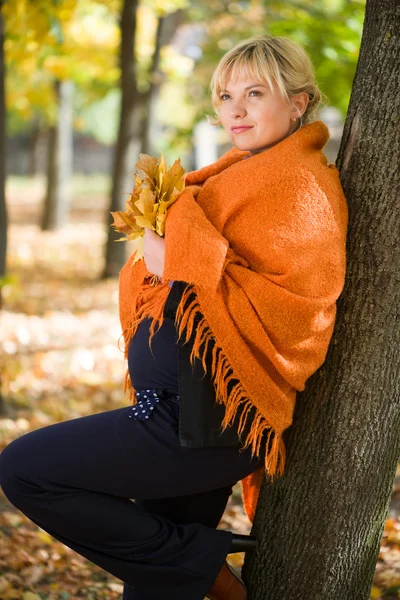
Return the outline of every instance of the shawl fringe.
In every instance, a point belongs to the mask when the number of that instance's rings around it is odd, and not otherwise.
[[[196,358],[201,361],[204,371],[207,371],[206,358],[210,343],[213,343],[212,354],[211,377],[216,393],[216,401],[225,406],[225,414],[221,427],[221,431],[234,424],[238,409],[243,404],[243,410],[237,426],[237,431],[244,448],[251,447],[252,456],[259,456],[264,434],[266,434],[265,446],[266,444],[265,469],[269,476],[281,476],[284,471],[286,455],[284,443],[281,434],[277,432],[258,410],[254,416],[250,417],[250,413],[256,409],[248,398],[242,385],[236,376],[226,354],[222,350],[203,315],[193,286],[188,286],[183,293],[176,315],[176,322],[179,339],[183,339],[186,344],[195,332],[193,347],[191,353],[192,364]],[[252,418],[250,430],[245,439],[241,439],[249,418]]]

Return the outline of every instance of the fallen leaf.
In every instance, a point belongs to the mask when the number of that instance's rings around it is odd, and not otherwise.
[[[121,584],[112,582],[108,584],[108,588],[113,591],[119,594],[122,594],[123,592],[123,587],[125,587]]]
[[[21,515],[16,513],[5,511],[3,515],[6,521],[13,527],[18,527],[23,521],[23,519]]]
[[[12,584],[11,583],[7,577],[8,576],[0,576],[0,597],[2,597],[2,596],[5,591],[6,590],[11,587]]]
[[[53,545],[54,541],[52,537],[46,532],[42,530],[39,530],[37,534],[37,537],[44,543],[49,545]]]
[[[42,600],[40,596],[39,595],[28,591],[23,594],[23,600]]]
[[[30,587],[34,585],[41,580],[44,574],[44,568],[42,565],[38,564],[33,566],[28,569],[25,570],[24,574],[25,584]]]

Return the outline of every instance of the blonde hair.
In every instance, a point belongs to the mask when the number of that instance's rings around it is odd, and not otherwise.
[[[214,125],[219,125],[219,106],[221,105],[220,92],[225,89],[227,81],[241,76],[244,72],[249,73],[258,81],[266,81],[272,93],[274,91],[273,84],[275,83],[283,98],[290,104],[290,97],[302,92],[306,92],[309,100],[307,108],[301,118],[301,125],[313,121],[323,95],[316,84],[312,64],[304,49],[297,43],[284,37],[258,36],[242,41],[225,54],[219,62],[212,76],[211,84],[212,104],[217,117],[209,121]]]

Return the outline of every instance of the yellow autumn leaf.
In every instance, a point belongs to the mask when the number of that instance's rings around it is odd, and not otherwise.
[[[161,201],[157,206],[157,217],[166,214],[168,206],[168,204],[169,203]]]
[[[21,598],[21,591],[12,587],[6,590],[2,593],[1,598],[3,600],[20,600]],[[40,598],[39,596],[39,600],[41,600]]]
[[[180,163],[180,159],[177,159],[169,170],[165,172],[162,183],[160,193],[160,199],[168,200],[173,192],[176,185],[179,185],[179,181],[184,177],[185,172]]]
[[[230,565],[234,567],[236,569],[241,569],[243,565],[244,560],[244,556],[243,553],[234,553],[229,555],[228,561]]]
[[[44,543],[50,545],[52,545],[54,542],[53,538],[46,532],[42,530],[41,530],[37,533],[37,537]]]
[[[126,233],[126,234],[130,233],[131,228],[124,220],[121,215],[121,211],[116,211],[118,212],[111,212],[112,218],[113,216],[114,221],[112,224],[113,227],[122,233]]]
[[[141,211],[138,207],[137,209],[136,203],[139,199],[140,198],[140,194],[138,189],[135,189],[130,196],[126,203],[126,212],[131,213],[135,216],[139,216],[143,213]]]
[[[391,588],[399,589],[400,587],[400,579],[397,575],[397,578],[394,573],[390,571],[387,572],[382,574],[382,578],[384,582],[384,585],[386,589]]]
[[[157,158],[151,157],[149,155],[141,153],[139,156],[139,160],[134,167],[137,169],[137,177],[142,181],[148,180],[151,182],[155,182],[157,171],[159,167],[159,162]]]
[[[161,156],[159,166],[159,173],[163,174],[166,172],[167,168],[167,167],[164,156]]]
[[[380,598],[381,598],[382,593],[380,589],[375,586],[373,586],[370,593],[370,600],[377,600]]]
[[[9,580],[6,576],[0,576],[0,597],[2,597],[2,595],[5,591],[6,590],[12,586],[11,582]]]
[[[41,600],[41,596],[32,592],[28,591],[23,594],[23,600]]]
[[[153,224],[147,217],[143,216],[137,216],[139,217],[135,217],[137,225],[143,228],[147,228],[152,230],[155,231],[155,228]]]
[[[155,196],[153,192],[147,188],[146,188],[141,191],[139,198],[135,203],[135,206],[141,211],[142,215],[146,215],[153,212],[155,201]]]
[[[163,236],[165,232],[165,224],[166,214],[158,214],[156,218],[156,232],[159,236]]]
[[[133,241],[139,239],[144,236],[144,228],[140,227],[139,226],[138,230],[132,233],[128,236],[127,241]]]
[[[129,233],[132,233],[136,231],[138,227],[137,226],[136,219],[137,217],[130,212],[120,212],[120,216],[123,221],[129,228]]]
[[[178,193],[173,192],[169,199],[167,198],[163,200],[160,201],[158,209],[158,212],[164,213],[171,204],[173,204],[181,192],[176,192]]]
[[[133,258],[132,265],[133,265],[137,262],[143,257],[144,253],[144,238],[142,237],[138,238],[135,242],[135,249],[136,251]]]

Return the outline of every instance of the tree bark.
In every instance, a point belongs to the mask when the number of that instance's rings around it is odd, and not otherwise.
[[[73,148],[73,112],[72,108],[73,90],[73,84],[69,81],[57,81],[55,85],[58,101],[58,118],[56,124],[49,128],[47,164],[47,187],[42,220],[42,230],[53,230],[58,229],[65,225],[70,210]]]
[[[287,447],[286,475],[272,483],[264,481],[252,532],[260,539],[259,553],[247,556],[242,574],[249,588],[249,600],[368,600],[400,452],[399,335],[399,257],[398,250],[400,141],[398,124],[400,119],[399,73],[400,55],[400,5],[392,0],[368,0],[360,55],[347,118],[337,163],[350,210],[348,241],[348,268],[345,288],[338,305],[337,323],[325,364],[314,376],[297,400],[294,423],[285,436]]]
[[[136,64],[134,54],[136,31],[138,0],[124,0],[120,22],[121,34],[120,64],[121,70],[121,110],[118,137],[115,150],[112,183],[111,202],[110,211],[125,210],[125,203],[133,186],[132,171],[141,151],[140,144],[140,128],[142,108],[140,95],[137,89],[136,80]],[[103,277],[110,277],[117,276],[125,261],[126,253],[125,244],[114,242],[122,236],[109,227],[108,232],[106,250],[106,261]],[[112,223],[112,217],[108,215],[108,225]]]

